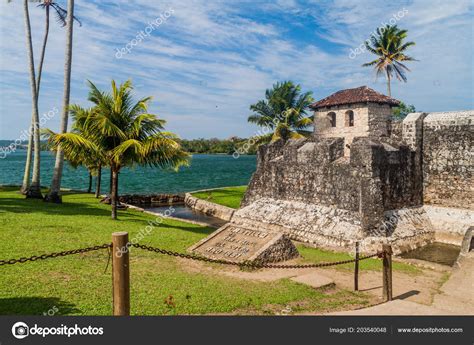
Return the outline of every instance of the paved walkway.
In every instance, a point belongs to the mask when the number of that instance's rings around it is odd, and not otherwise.
[[[331,313],[331,315],[474,315],[474,252],[470,252],[460,261],[460,267],[455,269],[447,282],[442,285],[439,293],[435,295],[431,305],[424,305],[409,301],[401,300],[396,300],[368,308],[356,310]]]

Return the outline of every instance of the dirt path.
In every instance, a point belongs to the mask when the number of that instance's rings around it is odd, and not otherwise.
[[[336,287],[345,289],[352,290],[354,286],[354,275],[352,270],[322,269],[317,268],[299,269],[262,269],[255,271],[242,271],[238,267],[228,266],[223,267],[210,265],[199,262],[180,259],[182,268],[189,272],[223,275],[240,279],[245,279],[259,281],[273,281],[312,273],[313,272],[330,278],[335,282]],[[393,289],[394,299],[399,299],[428,305],[433,302],[433,296],[437,293],[444,279],[446,279],[446,272],[429,269],[423,269],[421,273],[417,274],[410,274],[393,271]],[[359,277],[359,291],[368,293],[371,297],[371,304],[377,304],[382,302],[382,271],[362,271]],[[292,260],[287,262],[289,264],[297,262]]]
[[[449,278],[436,292],[434,296],[433,301],[430,305],[422,304],[415,299],[400,299],[385,303],[372,307],[356,310],[332,313],[334,315],[474,315],[474,253],[469,253],[460,263],[460,267],[454,269],[452,274]]]

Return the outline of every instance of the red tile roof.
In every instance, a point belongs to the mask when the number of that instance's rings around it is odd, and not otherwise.
[[[310,108],[315,109],[324,107],[348,104],[371,102],[384,104],[388,104],[393,106],[397,106],[401,103],[397,100],[382,94],[366,86],[362,86],[357,88],[342,90],[335,93],[325,98],[310,105]]]

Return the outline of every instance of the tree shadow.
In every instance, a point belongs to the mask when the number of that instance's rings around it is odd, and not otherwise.
[[[52,316],[69,315],[74,313],[78,313],[82,310],[76,308],[74,304],[64,301],[56,297],[14,297],[12,298],[0,298],[0,315],[41,315]]]
[[[110,209],[98,207],[85,203],[81,203],[68,201],[61,204],[47,203],[40,200],[9,198],[0,198],[0,215],[2,212],[23,213],[36,213],[48,215],[70,216],[79,215],[110,217],[111,213]],[[125,212],[119,209],[118,218],[132,222],[144,222],[144,219],[137,219],[137,215]]]

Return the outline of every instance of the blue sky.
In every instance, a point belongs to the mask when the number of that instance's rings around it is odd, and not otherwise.
[[[150,110],[168,121],[167,128],[184,138],[246,136],[254,134],[258,129],[246,121],[250,105],[263,97],[265,89],[278,81],[291,80],[302,85],[303,91],[310,90],[318,100],[340,89],[365,85],[386,93],[385,79],[376,80],[372,69],[360,67],[362,63],[370,61],[373,57],[367,52],[350,57],[350,53],[369,37],[372,31],[395,16],[399,26],[409,30],[409,39],[417,43],[410,53],[420,61],[411,63],[406,85],[395,80],[391,95],[424,111],[439,111],[473,109],[473,2],[469,0],[444,1],[428,0],[400,1],[369,0],[303,1],[214,1],[210,0],[165,2],[142,0],[92,1],[76,0],[76,14],[84,25],[75,27],[71,96],[71,102],[87,106],[87,78],[102,88],[108,88],[111,78],[121,82],[131,77],[137,97],[152,95],[154,99]],[[31,105],[21,1],[17,0],[10,3],[0,2],[0,86],[0,139],[16,139],[29,125]],[[40,114],[46,113],[55,107],[60,109],[63,90],[64,46],[65,30],[52,20],[40,99]],[[32,21],[35,54],[38,59],[43,32],[43,11],[31,3],[30,10]],[[117,49],[122,49],[152,22],[161,16],[166,19],[128,53],[118,58]],[[46,126],[56,131],[59,126],[59,114],[47,122]],[[66,0],[56,1],[66,8]]]

